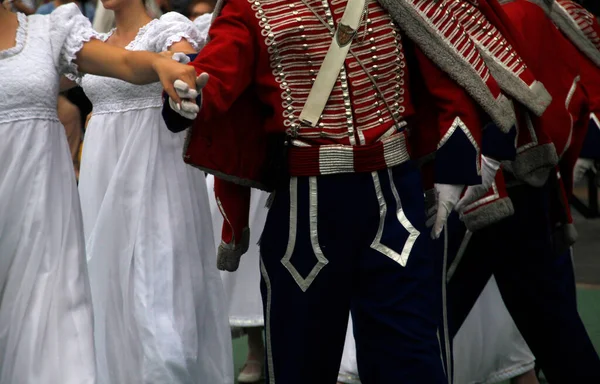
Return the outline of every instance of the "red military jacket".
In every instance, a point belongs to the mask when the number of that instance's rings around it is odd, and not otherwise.
[[[567,152],[565,156],[569,160],[567,164],[568,170],[563,168],[562,172],[568,176],[576,159],[580,155],[587,158],[600,158],[600,124],[597,123],[600,116],[600,25],[595,16],[578,4],[567,0],[556,1],[551,14],[553,20],[563,33],[578,50],[577,56],[581,72],[581,83],[586,91],[589,101],[589,108],[591,116],[588,133],[583,143],[581,154],[575,150]],[[565,177],[567,184],[569,183],[568,177]]]
[[[289,170],[292,176],[313,176],[333,173],[374,171],[399,164],[410,159],[410,147],[406,139],[408,131],[416,129],[433,129],[439,139],[433,145],[442,147],[453,133],[462,131],[473,151],[478,154],[481,128],[481,111],[466,93],[404,38],[387,13],[373,0],[368,1],[368,13],[351,48],[376,83],[378,91],[355,56],[348,56],[317,127],[313,128],[300,123],[299,116],[331,40],[331,29],[335,28],[346,3],[333,2],[324,8],[321,2],[313,4],[316,15],[300,1],[268,0],[258,1],[228,0],[210,29],[210,41],[193,63],[198,73],[206,72],[212,77],[203,91],[201,111],[194,125],[187,153],[188,161],[226,178],[229,173],[232,181],[245,183],[260,182],[266,169],[252,171],[245,166],[257,152],[267,153],[257,144],[270,135],[286,134],[290,137]],[[409,124],[416,112],[410,89],[425,88],[437,121],[431,126],[418,127]],[[450,168],[445,177],[461,184],[476,182],[477,158],[473,155],[473,166],[466,171],[460,166]],[[244,161],[235,164],[236,170],[227,163],[241,154],[223,150],[240,141],[238,136],[245,139],[240,142],[241,152],[250,143],[258,145]],[[407,56],[416,62],[420,70],[419,76],[413,76],[407,66]],[[445,163],[456,163],[450,149]],[[268,164],[267,159],[257,159],[258,163]],[[212,168],[218,161],[219,169]],[[218,160],[226,155],[228,160]],[[324,26],[319,17],[327,22]]]
[[[272,169],[270,161],[277,157],[268,148],[269,138],[287,135],[290,139],[286,165],[291,176],[313,176],[345,172],[367,172],[394,166],[410,159],[411,152],[422,153],[422,148],[437,148],[440,168],[435,180],[456,184],[479,183],[479,160],[482,120],[488,120],[471,97],[403,35],[377,1],[367,0],[367,14],[351,47],[361,63],[352,55],[348,56],[317,128],[303,126],[298,118],[331,41],[332,32],[344,11],[345,2],[310,1],[317,15],[298,0],[226,0],[209,33],[210,41],[192,63],[198,73],[207,72],[211,78],[202,92],[201,110],[191,130],[186,151],[186,161],[218,176],[215,186],[218,202],[226,218],[222,240],[228,243],[240,239],[247,218],[248,194],[240,185],[269,189],[268,179]],[[425,95],[430,125],[414,124],[416,105],[412,93],[416,88]],[[407,136],[418,130],[432,132],[421,136],[431,138],[427,143],[408,144]],[[376,88],[365,73],[365,68],[376,83]]]
[[[579,54],[575,48],[556,28],[546,13],[547,9],[526,0],[501,1],[504,11],[518,34],[520,48],[528,52],[527,66],[545,86],[552,96],[552,102],[543,115],[538,117],[528,113],[518,113],[519,142],[517,160],[511,164],[511,170],[520,180],[533,184],[545,182],[549,174],[553,178],[558,177],[556,202],[553,206],[552,218],[568,225],[571,221],[567,197],[571,185],[573,162],[567,155],[570,151],[578,153],[587,130],[588,108],[588,100],[581,79],[582,70],[578,60],[572,60]],[[535,158],[548,152],[540,149],[550,145],[556,149],[557,155],[562,158],[561,162],[562,176],[552,164]],[[482,202],[478,202],[467,210],[468,215],[476,214]],[[485,206],[487,211],[493,210],[494,201]],[[498,204],[498,210],[506,209],[503,204]],[[523,140],[523,131],[529,136]],[[489,199],[489,194],[483,200]],[[545,164],[544,168],[538,167]]]
[[[538,78],[543,82],[553,98],[552,104],[541,118],[525,119],[523,129],[527,129],[529,124],[538,128],[548,137],[555,148],[559,158],[563,157],[568,150],[573,149],[578,153],[581,148],[581,142],[587,130],[588,108],[588,99],[582,81],[582,68],[579,61],[572,58],[580,56],[577,49],[560,33],[549,18],[544,8],[529,1],[521,0],[504,3],[503,9],[516,28],[521,32],[525,49],[532,53],[529,66]],[[563,178],[568,179],[570,175],[563,173]],[[528,149],[519,149],[524,152]]]

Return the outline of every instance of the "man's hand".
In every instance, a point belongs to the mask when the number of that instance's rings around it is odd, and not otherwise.
[[[170,51],[165,51],[160,53],[162,55],[172,59],[182,64],[188,64],[190,63],[190,59],[188,55],[184,53],[180,52],[176,52],[174,53]]]
[[[468,187],[462,199],[457,204],[455,208],[459,212],[466,208],[466,207],[480,198],[487,192],[494,182],[496,174],[500,167],[500,162],[490,157],[481,156],[482,184]]]
[[[209,75],[206,73],[201,73],[196,79],[196,89],[190,88],[187,83],[177,80],[174,83],[174,88],[178,96],[182,99],[182,103],[180,104],[175,103],[170,97],[169,101],[169,106],[180,115],[187,119],[192,120],[196,118],[200,108],[195,101],[201,91],[207,83],[209,79]],[[189,100],[194,100],[194,102],[188,101]]]
[[[464,185],[435,184],[436,202],[435,208],[428,212],[428,217],[427,226],[429,227],[433,226],[431,235],[432,239],[438,239],[440,236],[450,214],[453,210],[460,198],[461,194],[464,189]]]

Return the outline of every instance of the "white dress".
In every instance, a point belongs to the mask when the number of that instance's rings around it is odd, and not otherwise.
[[[519,332],[503,302],[494,278],[492,277],[480,295],[473,308],[455,337],[453,349],[454,356],[454,384],[485,384],[498,383],[520,375],[534,368],[535,363],[533,355]],[[360,384],[357,366],[355,341],[352,334],[352,324],[350,320],[338,381],[347,384]]]
[[[234,381],[230,331],[228,326],[223,288],[216,265],[212,226],[204,174],[184,163],[181,156],[186,133],[173,133],[168,130],[161,115],[162,103],[162,86],[158,83],[138,87],[119,80],[87,75],[80,82],[93,105],[93,115],[87,128],[81,163],[79,190],[81,196],[85,236],[95,314],[95,335],[99,384],[230,384]],[[192,23],[179,14],[169,13],[143,27],[126,49],[161,52],[184,38],[197,47],[203,40]]]
[[[247,253],[242,256],[239,268],[235,273],[221,271],[221,276],[225,290],[228,304],[230,327],[258,327],[264,325],[263,309],[260,288],[260,276],[259,263],[260,257],[258,243],[264,227],[268,211],[266,204],[268,197],[266,192],[253,189],[251,193],[251,205],[249,218],[250,236],[250,245]],[[214,179],[213,175],[207,175],[207,181],[215,239],[216,248],[221,242],[221,233],[223,218],[218,208],[214,195]]]
[[[533,355],[517,328],[503,302],[495,280],[492,276],[454,339],[454,384],[487,384],[503,382],[526,372],[534,368],[535,360]]]
[[[19,25],[15,47],[0,52],[0,231],[0,384],[95,384],[92,307],[86,265],[80,206],[72,163],[64,129],[57,117],[57,99],[60,74],[77,72],[72,60],[93,33],[89,21],[81,15],[75,3],[56,8],[53,14],[47,16],[18,14]]]

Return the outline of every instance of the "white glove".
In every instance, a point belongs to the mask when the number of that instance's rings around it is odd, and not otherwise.
[[[180,52],[176,52],[170,57],[174,60],[182,64],[188,64],[190,61],[190,59],[187,54]]]
[[[169,98],[169,104],[170,108],[185,118],[191,120],[195,120],[199,111],[199,106],[194,102],[189,101],[185,99],[195,100],[198,94],[196,90],[190,89],[188,85],[184,82],[178,79],[174,83],[174,87],[177,94],[182,100],[181,104],[176,103],[172,98]]]
[[[169,104],[170,108],[188,120],[195,120],[200,109],[200,107],[195,103],[187,100],[195,100],[208,81],[209,77],[207,73],[201,73],[196,80],[196,89],[192,89],[184,82],[180,80],[176,80],[174,83],[174,87],[177,94],[183,101],[179,104],[169,98]],[[186,64],[190,62],[189,58],[185,53],[173,53],[172,59],[181,63]]]
[[[459,200],[464,187],[463,185],[435,184],[436,200],[435,215],[433,215],[433,210],[427,213],[429,218],[426,224],[429,227],[433,225],[431,236],[433,240],[439,238],[450,214]]]
[[[494,159],[481,155],[481,162],[482,184],[468,187],[463,197],[456,206],[455,209],[460,212],[485,194],[493,184],[496,174],[500,167],[500,162]]]
[[[574,177],[573,182],[579,182],[584,178],[585,174],[591,171],[595,174],[597,173],[597,169],[596,169],[594,160],[590,159],[579,158],[576,162],[573,173]]]

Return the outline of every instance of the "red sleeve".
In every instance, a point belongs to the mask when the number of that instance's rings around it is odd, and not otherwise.
[[[214,191],[217,204],[220,211],[224,219],[222,229],[221,238],[223,243],[234,246],[238,246],[243,239],[243,233],[249,226],[249,217],[251,188],[232,183],[215,177]]]
[[[254,31],[256,19],[247,0],[228,0],[224,6],[221,13],[214,21],[209,32],[209,43],[205,46],[192,63],[198,74],[205,72],[211,77],[202,92],[202,101],[201,110],[196,121],[207,121],[216,115],[227,113],[232,105],[252,82],[258,49]]]
[[[429,111],[425,111],[436,115],[434,127],[419,127],[419,129],[437,129],[439,133],[437,142],[435,179],[436,183],[467,185],[481,184],[480,171],[480,149],[482,133],[482,112],[469,95],[444,72],[429,60],[420,50],[415,47],[416,62],[429,100]]]

